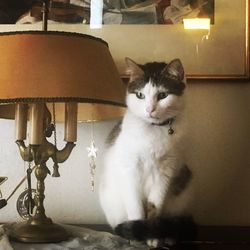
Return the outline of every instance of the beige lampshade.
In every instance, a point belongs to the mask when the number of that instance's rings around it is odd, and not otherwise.
[[[109,119],[119,117],[123,114],[125,105],[124,106],[125,89],[115,65],[106,42],[98,38],[86,35],[76,33],[56,32],[26,31],[22,32],[0,33],[0,118],[8,118],[13,119],[15,114],[14,103],[26,103],[39,102],[56,103],[56,116],[58,121],[64,121],[64,102],[78,102],[78,120],[81,121]]]

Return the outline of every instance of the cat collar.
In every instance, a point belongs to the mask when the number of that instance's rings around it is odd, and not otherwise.
[[[173,121],[174,123],[175,118],[169,118],[161,123],[152,123],[152,125],[161,126],[169,125],[167,126],[169,126],[168,133],[170,135],[174,134],[175,131],[174,130],[172,127]]]

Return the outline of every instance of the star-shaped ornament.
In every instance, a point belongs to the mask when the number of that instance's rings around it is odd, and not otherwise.
[[[97,157],[97,153],[98,149],[95,145],[94,141],[92,141],[90,147],[88,147],[86,148],[88,153],[88,157],[91,157],[96,158]]]

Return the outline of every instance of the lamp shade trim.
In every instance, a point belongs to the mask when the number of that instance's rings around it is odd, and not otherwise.
[[[52,35],[67,36],[71,36],[75,37],[91,39],[98,42],[102,42],[104,44],[108,47],[109,47],[107,42],[100,38],[92,36],[87,34],[83,34],[75,32],[54,31],[41,31],[33,30],[30,30],[26,31],[16,31],[4,32],[0,32],[0,36],[15,35],[25,35],[29,34],[46,35]]]
[[[23,103],[51,103],[55,102],[56,103],[69,102],[86,103],[110,105],[124,107],[126,107],[127,106],[123,103],[116,102],[107,100],[101,100],[88,98],[62,97],[50,97],[52,98],[46,97],[40,97],[38,98],[26,98],[4,99],[0,99],[0,105],[8,104]]]

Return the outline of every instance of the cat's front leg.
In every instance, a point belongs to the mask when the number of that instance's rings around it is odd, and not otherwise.
[[[139,173],[136,169],[130,168],[132,169],[125,169],[127,170],[123,172],[121,183],[122,187],[122,195],[127,213],[127,220],[137,220],[144,219],[145,217],[144,199],[142,190],[140,177]]]
[[[168,194],[171,182],[174,176],[176,171],[180,168],[181,164],[175,155],[170,157],[167,153],[161,157],[155,163],[154,171],[151,176],[151,179],[149,179],[150,187],[147,198],[148,202],[153,204],[154,205],[157,212],[156,216],[160,216],[163,208],[165,206],[166,198],[167,194]]]
[[[147,214],[147,218],[152,219],[161,216],[162,211],[166,198],[167,191],[169,186],[169,182],[165,177],[160,174],[157,177],[157,174],[156,174],[153,179],[150,189],[148,193],[146,209]]]

